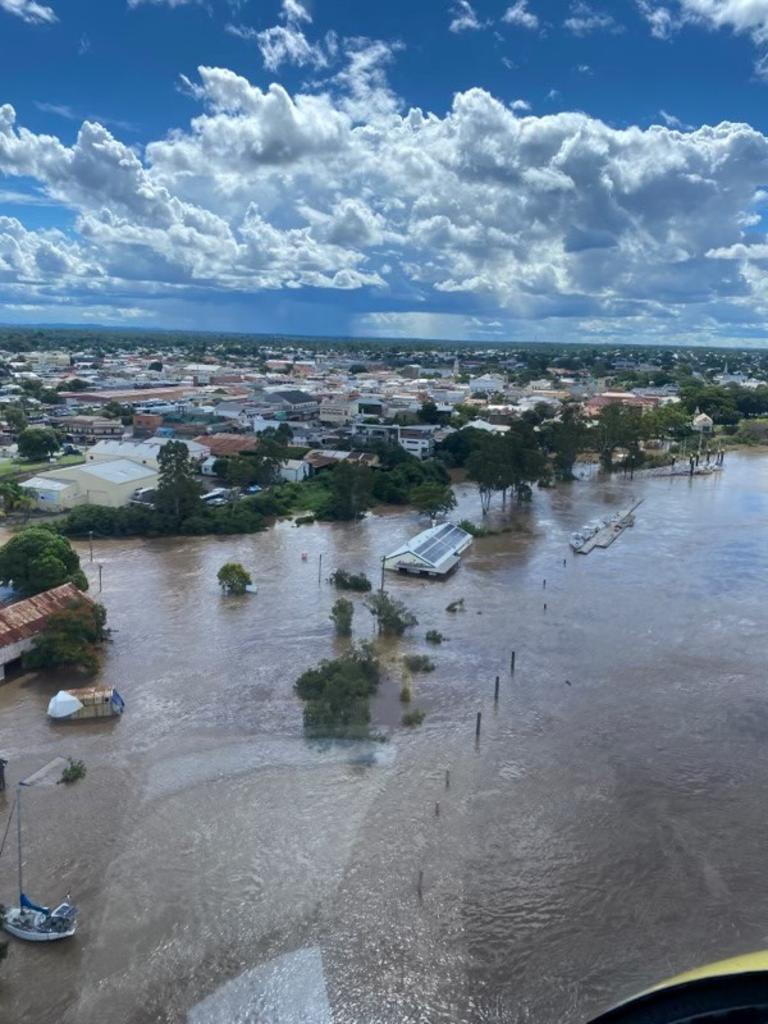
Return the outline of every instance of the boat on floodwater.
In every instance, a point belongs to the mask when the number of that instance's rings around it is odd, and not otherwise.
[[[17,787],[15,806],[17,824],[19,906],[0,908],[2,927],[10,934],[22,940],[34,942],[50,942],[74,936],[77,926],[77,908],[69,902],[69,897],[53,909],[35,903],[24,893],[23,878],[21,808],[21,792],[26,783],[21,781]]]
[[[603,519],[592,522],[571,536],[570,546],[576,553],[587,554],[596,547],[606,548],[610,546],[625,529],[634,526],[635,520],[634,513],[641,503],[642,499],[628,508]]]
[[[23,940],[37,942],[48,942],[74,936],[77,924],[77,908],[67,902],[60,903],[54,910],[33,903],[24,893],[20,893],[20,906],[6,909],[3,918],[3,927],[10,934]]]

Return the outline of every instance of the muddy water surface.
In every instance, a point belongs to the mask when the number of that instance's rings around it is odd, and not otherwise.
[[[0,747],[10,759],[11,783],[59,754],[84,758],[89,774],[78,786],[38,788],[25,796],[26,874],[31,895],[50,901],[70,888],[83,913],[77,939],[45,949],[14,942],[0,977],[0,1020],[5,1024],[234,1024],[579,1021],[666,974],[768,943],[765,794],[768,790],[768,459],[730,455],[724,474],[711,478],[591,481],[536,494],[532,507],[491,514],[491,524],[509,531],[475,542],[458,573],[445,583],[389,578],[388,585],[420,618],[412,636],[384,651],[389,668],[374,715],[392,733],[388,744],[322,745],[305,743],[292,684],[299,672],[336,649],[328,616],[335,594],[319,577],[339,565],[377,577],[380,557],[424,526],[411,512],[390,512],[354,525],[279,526],[254,537],[97,543],[93,566],[85,544],[80,551],[95,587],[100,562],[113,636],[101,677],[124,693],[128,710],[120,722],[51,725],[45,717],[46,702],[69,677],[23,676],[0,687]],[[434,627],[450,638],[432,653],[438,669],[414,681],[414,704],[428,712],[424,726],[411,732],[400,729],[398,655],[427,649],[423,633]],[[642,496],[637,525],[608,550],[577,559],[567,549],[568,534],[595,516],[619,509]],[[222,599],[215,571],[232,558],[251,569],[259,594]],[[10,901],[16,888],[13,844],[0,859],[0,892]],[[371,637],[373,620],[356,597],[355,637]],[[461,513],[480,518],[476,494],[461,487]],[[445,605],[462,596],[465,612],[450,616]],[[477,710],[483,714],[480,744],[473,739]],[[501,700],[494,708],[493,684],[501,675]],[[11,792],[0,796],[3,828]],[[509,675],[510,650],[517,651],[517,671]]]

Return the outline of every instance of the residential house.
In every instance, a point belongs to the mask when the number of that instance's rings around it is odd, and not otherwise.
[[[705,413],[701,413],[697,408],[691,424],[693,430],[701,434],[705,435],[712,434],[714,427],[714,422],[712,418]]]
[[[254,436],[224,433],[216,433],[197,436],[193,442],[206,448],[212,457],[218,458],[240,454],[246,452],[253,452],[258,448],[259,440]]]
[[[60,586],[0,608],[0,679],[4,678],[8,668],[20,663],[23,654],[31,649],[37,636],[42,633],[50,617],[66,609],[72,601],[79,600],[90,602],[89,598],[72,583],[67,583]]]

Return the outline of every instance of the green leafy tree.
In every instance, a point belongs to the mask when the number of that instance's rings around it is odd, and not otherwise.
[[[0,484],[0,500],[3,510],[6,514],[14,512],[25,506],[23,505],[28,496],[27,492],[15,481],[5,481]]]
[[[95,672],[99,664],[99,647],[106,638],[106,611],[102,605],[83,598],[69,603],[65,609],[50,616],[43,631],[34,639],[32,649],[24,655],[24,667],[36,669],[64,666],[79,667],[89,672]]]
[[[434,516],[441,513],[447,513],[456,506],[456,497],[451,487],[434,481],[427,481],[413,488],[410,494],[411,504],[420,512]]]
[[[305,671],[297,680],[294,687],[296,693],[304,703],[304,728],[314,735],[334,736],[343,735],[365,735],[370,717],[368,702],[378,686],[380,675],[379,663],[370,644],[361,644],[337,659],[323,661],[316,667]]]
[[[337,464],[329,474],[330,494],[326,512],[328,518],[338,520],[353,520],[359,518],[370,505],[372,493],[371,470],[365,466],[354,465],[345,460]]]
[[[20,433],[17,440],[19,456],[28,460],[37,461],[50,457],[59,447],[59,442],[56,434],[52,429],[44,427],[28,427]]]
[[[738,422],[740,415],[737,405],[738,389],[734,388],[708,384],[702,381],[693,379],[681,385],[680,392],[681,404],[692,416],[697,408],[711,417],[716,424],[733,424]]]
[[[500,492],[505,503],[507,491],[513,489],[519,501],[530,497],[532,482],[547,480],[550,471],[548,461],[538,442],[537,435],[531,423],[521,422],[513,425],[507,433],[503,435],[485,433],[482,440],[478,439],[476,446],[466,461],[467,476],[477,484],[480,495],[482,512],[486,515],[494,492]]]
[[[642,421],[642,412],[637,408],[617,403],[604,407],[600,413],[596,430],[597,441],[601,464],[606,471],[612,471],[614,455],[617,448],[626,449],[628,463],[635,467],[641,460],[640,441],[644,435],[644,427]]]
[[[28,425],[27,417],[22,408],[18,405],[7,405],[3,413],[8,426],[12,433],[18,434],[25,430]]]
[[[449,467],[463,467],[472,453],[481,447],[487,437],[487,432],[470,427],[457,430],[437,445],[437,454]],[[477,409],[472,409],[471,418],[477,416]]]
[[[669,437],[680,440],[692,434],[691,416],[687,412],[680,404],[666,404],[645,414],[642,418],[641,426],[645,437],[662,439]]]
[[[226,593],[237,595],[245,594],[248,586],[252,584],[252,579],[250,575],[240,563],[228,562],[223,565],[218,572],[217,577],[219,584]]]
[[[11,585],[24,596],[30,596],[72,581],[82,591],[88,590],[88,582],[80,567],[80,559],[68,541],[63,537],[44,527],[29,527],[17,534],[0,549],[0,581]]]
[[[202,486],[195,477],[195,471],[190,459],[188,448],[183,442],[170,441],[161,448],[158,456],[159,474],[159,481],[155,499],[155,508],[177,529],[185,519],[200,513],[202,505],[201,498]]]
[[[419,421],[426,424],[436,424],[440,422],[441,417],[435,402],[430,400],[425,400],[419,409],[418,416]]]
[[[130,406],[121,403],[115,400],[111,400],[102,407],[102,414],[106,417],[112,419],[121,419],[130,421],[132,414],[132,410]]]
[[[281,446],[286,446],[290,444],[293,439],[293,431],[288,423],[283,422],[276,427],[268,427],[257,435],[262,442],[272,440]]]
[[[578,455],[587,449],[589,442],[589,430],[578,409],[572,405],[566,405],[559,420],[549,420],[541,426],[540,437],[546,451],[551,455],[556,477],[561,480],[573,480],[573,471]]]
[[[405,630],[419,624],[416,616],[400,601],[381,591],[371,596],[365,603],[377,621],[378,631],[381,635],[401,636]]]
[[[336,632],[339,636],[350,636],[352,629],[352,623],[354,611],[354,606],[352,602],[345,598],[341,597],[334,603],[330,616],[335,626]]]
[[[286,445],[275,434],[262,438],[256,451],[231,457],[226,461],[225,478],[231,486],[245,487],[256,484],[266,487],[276,482],[279,478],[280,466],[287,456]]]

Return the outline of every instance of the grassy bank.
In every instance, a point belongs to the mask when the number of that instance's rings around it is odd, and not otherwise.
[[[82,455],[68,455],[59,457],[54,464],[48,460],[36,462],[14,459],[0,459],[0,481],[22,480],[41,472],[81,464],[86,461]]]

